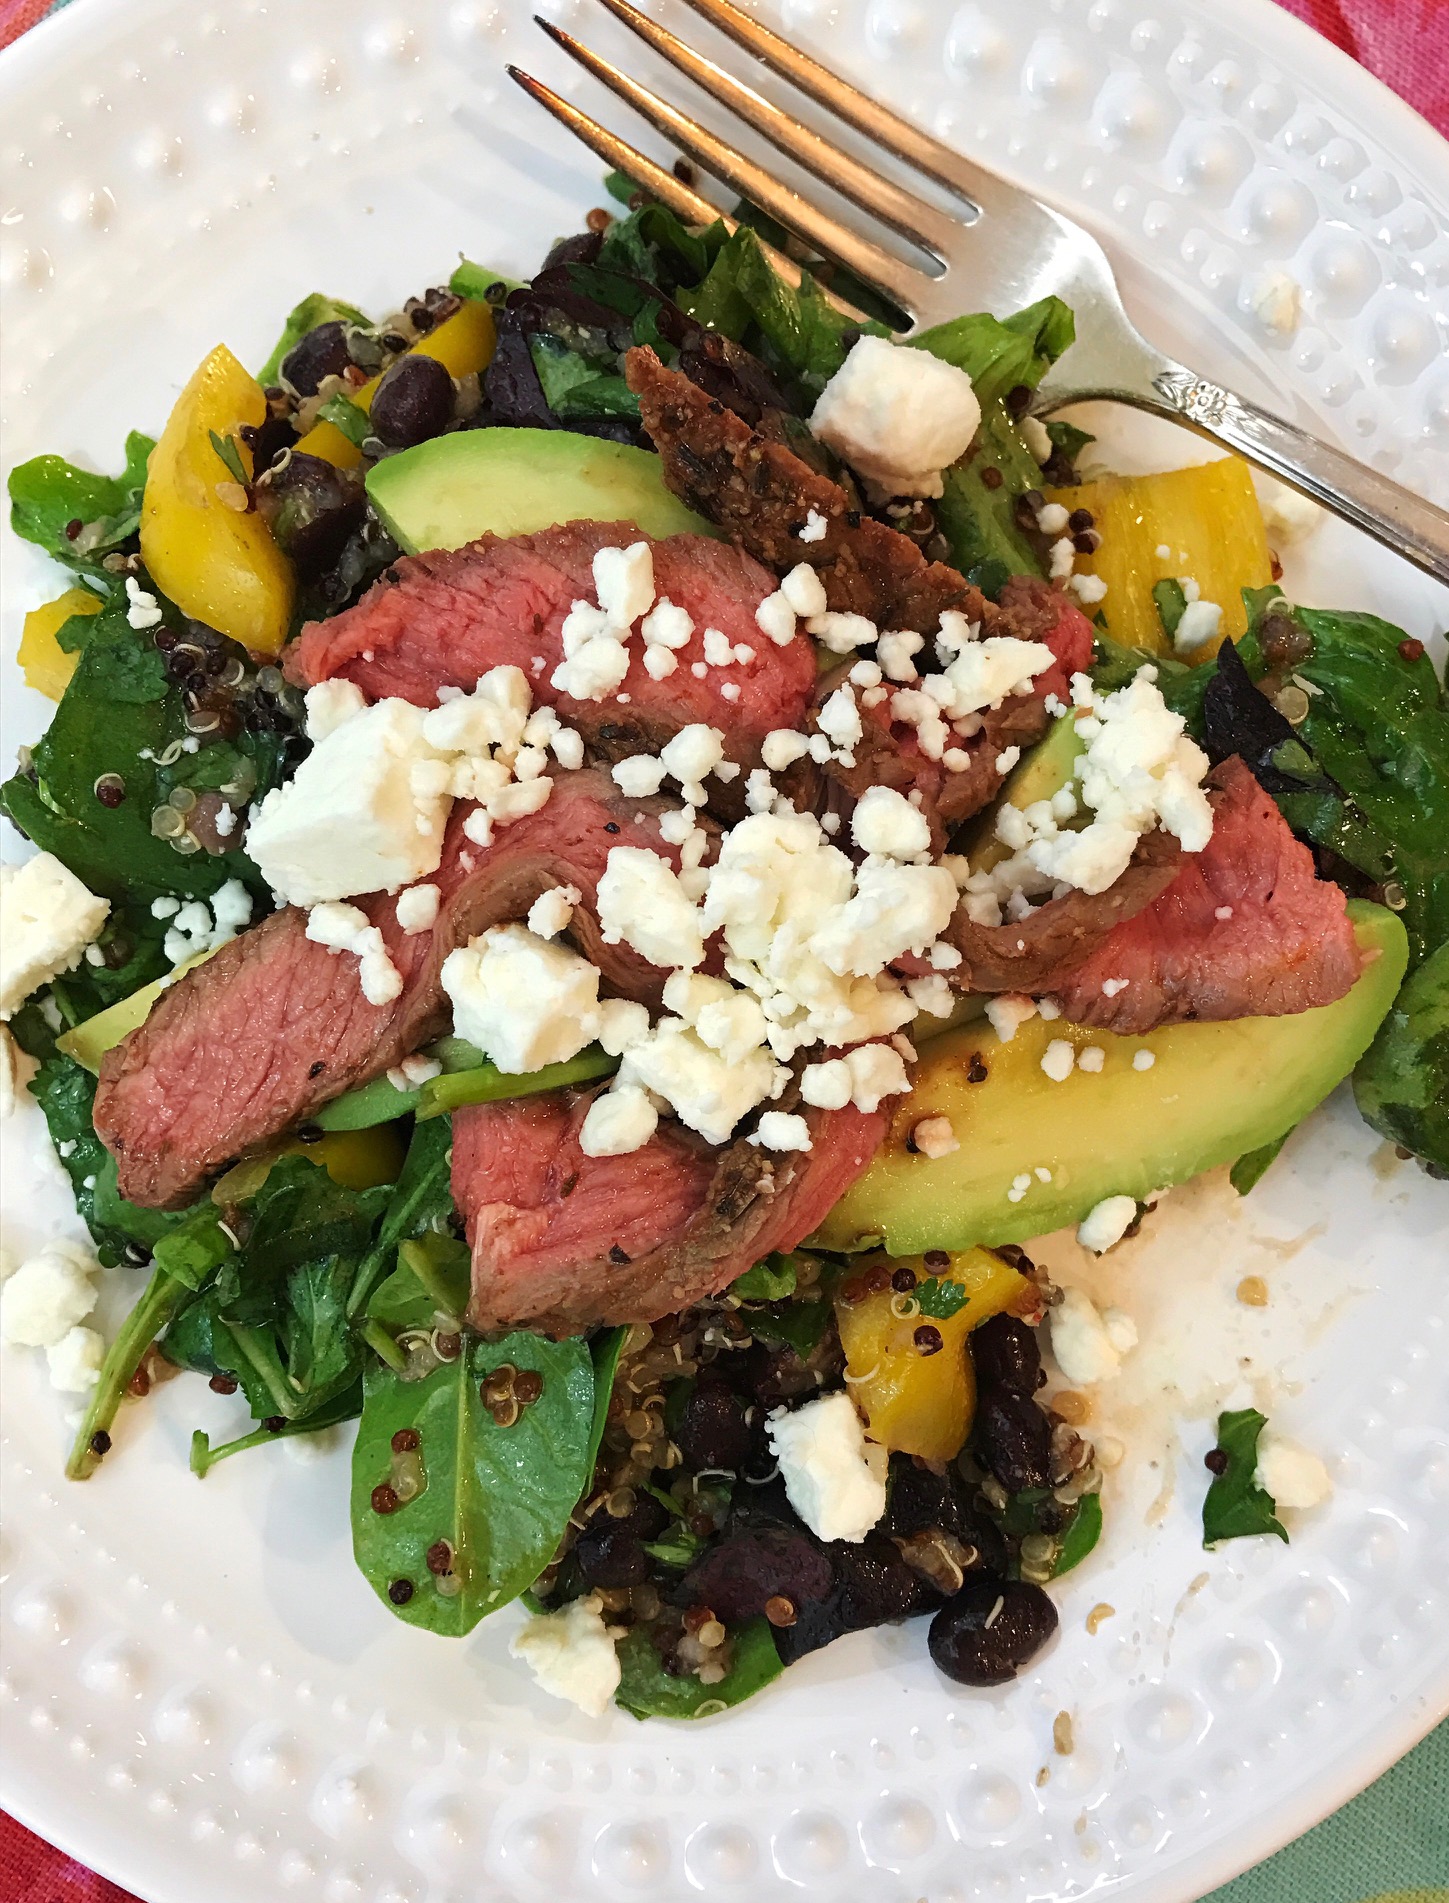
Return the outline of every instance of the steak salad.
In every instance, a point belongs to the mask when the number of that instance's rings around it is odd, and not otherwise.
[[[1449,1172],[1449,708],[1425,646],[1374,617],[1291,604],[1247,468],[1234,460],[1134,479],[1081,470],[1090,437],[1030,414],[1034,387],[1073,339],[1072,312],[1053,298],[1007,319],[969,315],[908,340],[839,312],[810,270],[794,288],[771,270],[751,220],[693,231],[616,179],[622,209],[557,244],[530,283],[469,265],[380,321],[321,293],[304,299],[256,376],[219,345],[187,384],[158,441],[133,435],[116,479],[41,456],[11,474],[12,524],[71,571],[65,592],[27,616],[19,664],[57,711],[0,796],[34,855],[3,871],[4,1076],[39,1104],[94,1246],[55,1242],[7,1277],[0,1330],[84,1403],[67,1471],[84,1480],[125,1440],[127,1403],[179,1368],[246,1404],[253,1424],[219,1446],[198,1430],[191,1467],[356,1420],[351,1496],[356,1562],[397,1618],[453,1636],[520,1596],[529,1614],[511,1641],[546,1689],[585,1708],[694,1719],[729,1708],[838,1635],[925,1612],[940,1670],[971,1686],[1008,1682],[1056,1629],[1050,1582],[1087,1556],[1104,1527],[1087,1395],[1134,1345],[1131,1319],[1054,1285],[1029,1246],[1065,1224],[1100,1254],[1137,1229],[1165,1189],[1225,1163],[1247,1195],[1294,1126],[1347,1076],[1371,1126],[1438,1176]],[[1222,1415],[1203,1505],[1205,1540],[1287,1532],[1279,1514],[1321,1497],[1323,1467],[1246,1410]],[[131,1285],[135,1305],[109,1345],[88,1323],[100,1268]]]

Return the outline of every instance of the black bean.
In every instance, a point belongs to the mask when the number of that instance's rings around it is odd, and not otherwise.
[[[607,1514],[598,1514],[578,1537],[573,1550],[581,1571],[589,1585],[615,1589],[644,1583],[649,1574],[650,1559],[640,1539],[628,1530],[624,1523],[611,1520]]]
[[[371,428],[383,442],[394,448],[412,446],[440,433],[453,417],[454,391],[452,379],[445,367],[435,359],[414,353],[401,358],[384,374],[376,390],[370,412]]]
[[[341,320],[330,320],[307,332],[283,359],[280,374],[299,396],[314,396],[326,377],[343,375],[350,362],[345,335],[346,326]]]
[[[702,1375],[686,1399],[672,1436],[681,1453],[685,1467],[695,1472],[713,1468],[737,1473],[750,1452],[753,1436],[745,1417],[745,1404],[718,1376]]]
[[[1025,1395],[1032,1395],[1039,1384],[1041,1361],[1035,1331],[1013,1316],[998,1313],[973,1331],[968,1339],[978,1385],[983,1391],[1000,1390]]]
[[[1058,1627],[1058,1614],[1049,1596],[1037,1585],[980,1575],[971,1577],[934,1617],[927,1640],[933,1661],[947,1677],[970,1686],[985,1687],[1008,1683],[1042,1649]]]
[[[726,1625],[762,1615],[769,1600],[785,1597],[797,1608],[823,1600],[831,1593],[835,1575],[828,1553],[805,1532],[797,1534],[778,1527],[732,1533],[711,1547],[683,1578],[678,1596],[689,1604],[706,1603]]]
[[[322,458],[296,452],[254,487],[255,505],[279,546],[305,574],[315,573],[334,559],[362,515],[365,500],[361,481],[355,472],[340,470]]]
[[[1050,1483],[1050,1422],[1033,1400],[1019,1394],[997,1391],[982,1397],[976,1424],[975,1447],[981,1462],[1011,1494],[1032,1487],[1047,1487]]]

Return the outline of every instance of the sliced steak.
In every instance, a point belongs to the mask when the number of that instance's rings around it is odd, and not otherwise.
[[[462,829],[470,807],[455,806],[434,883],[442,892],[438,919],[430,930],[408,935],[396,924],[395,901],[381,894],[357,902],[378,927],[405,982],[399,998],[385,1006],[370,1005],[361,991],[358,959],[306,939],[306,912],[288,907],[237,938],[162,994],[144,1023],[103,1059],[95,1104],[95,1128],[117,1161],[121,1194],[144,1207],[183,1207],[216,1170],[312,1114],[322,1104],[388,1069],[445,1029],[450,1013],[439,974],[447,953],[490,925],[520,918],[543,890],[570,883],[584,894],[570,930],[613,992],[656,1005],[664,976],[623,945],[603,945],[592,909],[597,884],[613,845],[644,845],[677,863],[677,853],[661,841],[651,813],[659,802],[624,800],[602,771],[562,775],[541,811],[499,831],[486,851],[471,845]]]
[[[1076,890],[1045,902],[1021,920],[992,927],[975,924],[959,906],[944,937],[963,954],[963,963],[949,974],[952,984],[963,991],[1040,993],[1057,990],[1088,954],[1110,939],[1116,928],[1142,911],[1170,887],[1184,863],[1183,851],[1174,835],[1157,829],[1143,837],[1127,868],[1109,889],[1095,895]]]
[[[955,828],[981,810],[995,797],[1006,777],[997,762],[1008,749],[1025,750],[1041,739],[1052,722],[1044,701],[1053,694],[1066,702],[1071,675],[1091,665],[1092,627],[1075,603],[1039,578],[1015,577],[1003,592],[1003,607],[1016,638],[1046,643],[1057,658],[1052,667],[1034,681],[1032,693],[1007,698],[999,708],[984,713],[978,732],[967,738],[952,737],[952,747],[968,755],[968,765],[956,772],[924,754],[914,727],[893,718],[889,699],[871,708],[858,703],[864,731],[851,768],[833,760],[820,767],[808,759],[795,763],[782,785],[798,807],[847,813],[870,786],[884,785],[908,795],[919,792],[921,809],[932,819],[934,846],[940,851]],[[817,710],[848,674],[850,661],[820,678],[814,698]]]
[[[1240,758],[1231,757],[1211,774],[1214,832],[1203,852],[1185,856],[1176,878],[1152,903],[1112,931],[1087,959],[1049,983],[1070,1021],[1137,1035],[1164,1023],[1290,1015],[1330,1004],[1348,993],[1363,965],[1339,886],[1316,878],[1312,853],[1295,838],[1276,805]]]
[[[473,1255],[471,1323],[481,1329],[527,1324],[561,1336],[599,1325],[655,1320],[721,1289],[768,1253],[792,1248],[813,1231],[870,1160],[885,1133],[886,1113],[807,1110],[814,1146],[810,1152],[774,1156],[742,1140],[716,1151],[674,1123],[665,1121],[644,1148],[619,1158],[586,1157],[578,1145],[579,1130],[597,1092],[559,1092],[540,1097],[469,1107],[454,1113],[453,1199],[465,1216]]]
[[[598,550],[648,540],[630,523],[575,522],[537,534],[503,540],[490,535],[459,549],[402,558],[350,610],[305,628],[283,663],[289,679],[305,687],[337,676],[353,681],[370,700],[393,696],[431,707],[442,685],[469,690],[493,666],[511,664],[523,669],[538,703],[553,706],[606,761],[656,750],[684,725],[702,721],[726,729],[730,755],[748,767],[758,763],[759,742],[771,728],[797,726],[809,707],[815,679],[814,648],[803,638],[780,648],[760,631],[754,609],[776,584],[750,556],[706,536],[678,535],[652,543],[656,591],[690,613],[696,629],[669,678],[656,682],[643,667],[643,643],[635,638],[629,672],[618,693],[600,702],[579,701],[551,687],[551,675],[563,657],[561,625],[575,599],[595,600],[591,563]],[[753,651],[753,658],[696,676],[692,668],[705,666],[704,637],[708,628]]]
[[[831,610],[863,614],[883,630],[935,631],[944,610],[957,609],[973,621],[994,619],[995,609],[961,574],[941,563],[927,563],[914,541],[854,508],[845,491],[780,442],[764,436],[679,371],[666,368],[652,349],[637,346],[627,354],[624,374],[639,399],[643,426],[660,454],[668,487],[758,560],[782,573],[807,559],[821,576]],[[806,545],[798,539],[812,509],[827,521],[824,538]]]

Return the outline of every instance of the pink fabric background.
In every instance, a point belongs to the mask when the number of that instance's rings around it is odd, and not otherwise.
[[[1426,117],[1439,130],[1449,135],[1449,0],[1281,0],[1285,6],[1371,70]],[[5,1903],[137,1903],[129,1894],[60,1855],[9,1818],[0,1813],[0,1898]],[[6,46],[51,10],[52,0],[0,0],[0,47]]]

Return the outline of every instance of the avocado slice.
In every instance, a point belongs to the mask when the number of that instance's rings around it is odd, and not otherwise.
[[[1335,1004],[1293,1016],[1166,1026],[1143,1037],[1126,1037],[1034,1017],[1003,1045],[986,1026],[964,1028],[933,1041],[923,1052],[912,1092],[894,1112],[885,1143],[865,1173],[830,1214],[813,1241],[824,1248],[850,1251],[881,1244],[894,1256],[1015,1243],[1079,1221],[1108,1195],[1127,1194],[1139,1200],[1273,1141],[1309,1112],[1354,1068],[1392,1005],[1407,963],[1407,937],[1400,919],[1384,908],[1353,900],[1348,907],[1360,948],[1372,959],[1349,994]],[[1106,1051],[1104,1069],[1051,1082],[1040,1068],[1042,1053],[1054,1037]],[[922,1118],[949,1116],[960,1148],[935,1161],[906,1148],[911,1131]],[[1022,1175],[1031,1185],[1015,1203],[1007,1194]],[[1132,1056],[1151,1050],[1153,1067],[1137,1071]],[[973,1084],[968,1074],[984,1065],[988,1076]]]
[[[489,532],[504,538],[532,533],[573,520],[632,520],[647,535],[660,538],[683,532],[717,535],[715,528],[684,505],[664,486],[659,456],[644,449],[561,430],[491,427],[443,435],[377,463],[365,478],[369,497],[384,526],[406,552],[456,548]]]
[[[187,972],[206,961],[213,953],[201,952],[177,965],[169,974],[144,986],[63,1034],[56,1041],[56,1048],[92,1074],[97,1074],[104,1054],[144,1023],[162,992]]]
[[[989,870],[1010,855],[1010,849],[995,835],[996,818],[1001,806],[1008,804],[1022,810],[1042,800],[1048,800],[1074,780],[1087,742],[1078,734],[1074,712],[1059,717],[1044,736],[1021,759],[1006,780],[996,801],[988,808],[974,828],[967,851],[972,871]],[[1091,815],[1083,810],[1073,825],[1085,824]]]

